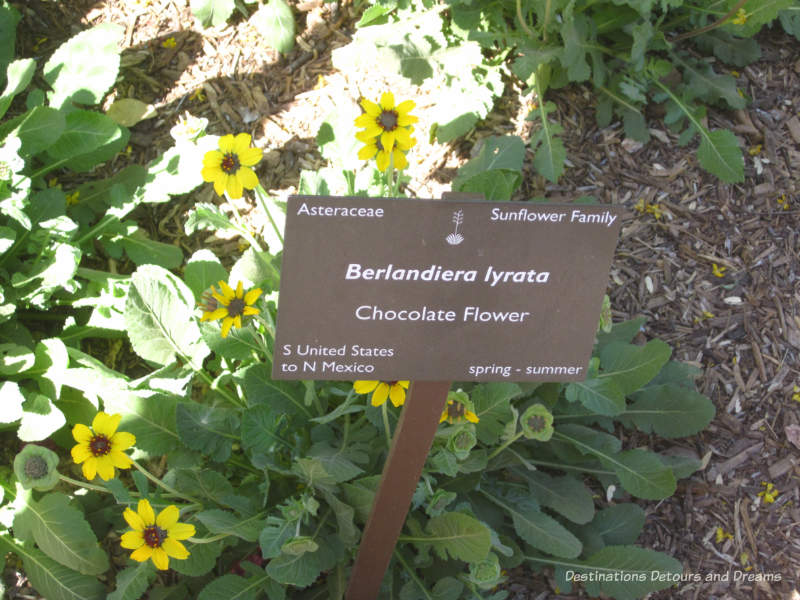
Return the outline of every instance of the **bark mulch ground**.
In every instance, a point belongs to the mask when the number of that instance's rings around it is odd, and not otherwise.
[[[625,138],[619,123],[602,130],[595,124],[592,95],[585,88],[571,87],[547,95],[559,108],[557,117],[564,126],[569,168],[556,186],[533,174],[528,157],[524,182],[514,200],[543,196],[556,202],[587,194],[629,208],[612,269],[609,291],[616,319],[646,316],[642,339],[658,337],[673,345],[675,358],[698,367],[698,386],[717,406],[717,416],[707,430],[692,438],[671,442],[633,433],[624,441],[627,447],[647,446],[702,457],[706,468],[680,483],[677,494],[662,502],[645,504],[649,516],[639,545],[670,553],[685,565],[685,580],[652,597],[690,599],[800,599],[800,359],[800,180],[800,63],[797,40],[777,29],[761,34],[762,59],[738,73],[737,84],[753,100],[746,109],[732,113],[709,111],[709,126],[734,130],[746,152],[746,181],[739,185],[725,185],[699,168],[692,147],[680,149],[673,134],[652,118],[652,141],[643,146]],[[235,16],[224,29],[202,31],[191,16],[187,0],[114,0],[59,3],[31,0],[18,6],[25,16],[19,28],[19,55],[44,56],[77,31],[104,22],[120,23],[126,32],[118,94],[155,104],[158,116],[132,127],[131,159],[143,165],[172,144],[167,131],[184,111],[209,118],[212,133],[248,131],[266,152],[258,172],[264,187],[281,198],[296,190],[300,171],[324,166],[314,138],[322,121],[340,107],[391,88],[398,99],[414,98],[421,121],[417,131],[427,132],[426,109],[437,101],[435,81],[418,88],[375,73],[343,73],[332,68],[330,51],[349,42],[356,17],[347,3],[293,2],[299,30],[296,48],[284,58],[268,47],[253,23]],[[476,130],[452,145],[429,144],[423,132],[410,160],[408,195],[436,198],[448,189],[457,169],[488,135],[516,134],[529,138],[531,123],[524,120],[532,99],[511,84],[493,112]],[[188,238],[183,234],[184,215],[194,201],[220,202],[209,185],[179,202],[144,208],[137,216],[157,238],[182,245],[188,253],[205,244],[221,255],[237,253],[238,239]],[[516,570],[507,584],[515,600],[586,597],[582,592],[558,594],[549,575]],[[264,225],[253,207],[244,202],[239,206],[257,231]],[[780,492],[771,504],[760,494],[769,482]],[[14,597],[34,597],[21,580]],[[727,535],[717,541],[718,527]]]

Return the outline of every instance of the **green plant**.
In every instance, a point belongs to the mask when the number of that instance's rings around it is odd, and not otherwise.
[[[500,72],[517,77],[536,95],[536,106],[527,117],[538,125],[529,142],[534,155],[533,163],[537,172],[554,183],[564,173],[566,156],[555,104],[547,100],[548,91],[573,83],[591,86],[596,96],[598,125],[606,128],[616,118],[622,121],[626,136],[642,142],[650,140],[646,108],[657,103],[666,109],[665,123],[678,135],[681,147],[699,137],[697,156],[700,166],[727,183],[744,181],[744,161],[735,135],[725,128],[713,129],[706,122],[707,105],[727,109],[744,109],[748,100],[731,73],[719,69],[720,63],[740,68],[758,59],[761,51],[753,36],[778,18],[786,31],[797,35],[798,0],[707,0],[691,3],[680,0],[647,0],[601,1],[529,0],[477,2],[470,0],[420,3],[378,0],[365,11],[352,44],[334,53],[334,64],[342,69],[357,67],[366,47],[376,45],[379,64],[418,83],[437,72],[448,82],[442,100],[443,112],[434,135],[443,143],[466,133],[486,113],[503,90]]]

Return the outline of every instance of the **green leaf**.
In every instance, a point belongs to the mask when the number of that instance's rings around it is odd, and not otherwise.
[[[267,4],[263,6],[250,18],[263,35],[268,44],[283,54],[288,53],[294,47],[295,33],[295,23],[291,8],[284,0],[269,0]]]
[[[669,359],[672,351],[669,345],[655,338],[643,346],[638,346],[616,342],[604,346],[600,352],[600,363],[603,370],[598,379],[611,379],[626,396],[638,390],[654,378]]]
[[[233,486],[225,476],[218,472],[210,469],[199,470],[186,468],[180,468],[173,471],[175,478],[175,483],[171,485],[181,492],[196,497],[201,496],[221,505],[235,508],[238,503],[237,498],[242,498],[235,494]]]
[[[624,417],[632,422],[637,428],[646,433],[654,432],[660,436],[668,438],[685,437],[699,432],[709,424],[715,415],[715,406],[706,396],[685,388],[671,385],[660,385],[648,387],[632,395],[633,402],[626,411]]]
[[[450,512],[433,518],[428,521],[425,530],[427,535],[423,538],[413,540],[418,544],[431,545],[438,556],[444,560],[449,557],[467,562],[478,562],[486,558],[491,546],[491,533],[485,525],[473,517],[462,513]]]
[[[192,291],[196,300],[200,300],[203,293],[213,285],[216,287],[221,279],[227,281],[229,275],[216,256],[211,250],[206,249],[202,249],[195,252],[189,260],[184,270],[184,279],[187,285]]]
[[[112,393],[104,396],[104,407],[109,414],[120,413],[122,417],[119,429],[134,434],[136,438],[136,447],[155,456],[165,454],[180,446],[180,439],[177,432],[175,415],[177,400],[174,396],[160,394],[144,397],[131,393]]]
[[[665,554],[633,546],[608,546],[583,561],[584,568],[578,567],[574,568],[575,572],[591,574],[595,572],[595,581],[590,581],[585,584],[586,592],[592,596],[607,595],[620,600],[636,600],[656,591],[672,586],[683,572],[683,567],[677,560]],[[596,575],[601,573],[607,576],[601,578]],[[653,571],[661,575],[653,577]]]
[[[746,105],[745,99],[740,94],[736,84],[736,79],[730,75],[716,73],[711,65],[705,62],[685,60],[675,57],[683,69],[686,82],[692,97],[700,99],[707,103],[711,103],[720,100],[724,101],[732,109],[743,109]]]
[[[551,517],[541,512],[536,502],[531,497],[515,494],[510,494],[506,497],[497,496],[484,491],[484,495],[507,512],[511,517],[515,531],[524,541],[536,548],[557,556],[572,558],[580,554],[582,546],[581,542],[570,532]]]
[[[730,183],[744,182],[744,160],[735,135],[728,130],[703,131],[697,154],[701,167],[720,178],[723,182]]]
[[[58,164],[80,172],[90,170],[99,164],[114,157],[117,153],[123,149],[129,138],[128,130],[119,126],[111,119],[103,114],[91,111],[75,110],[67,115],[65,121],[65,129],[59,138],[51,145],[47,149],[49,156],[59,161]]]
[[[246,398],[249,404],[265,404],[271,407],[274,411],[292,414],[309,418],[313,416],[310,410],[304,405],[305,389],[302,383],[289,381],[272,381],[271,376],[271,365],[264,363],[259,363],[244,369],[243,386]]]
[[[0,536],[0,547],[4,552],[12,552],[22,559],[25,573],[37,591],[49,600],[104,600],[107,596],[104,585],[94,577],[87,575],[81,574],[58,563],[37,549],[20,545],[12,541],[7,535]]]
[[[355,512],[354,508],[342,501],[331,493],[324,491],[322,493],[325,500],[332,509],[336,519],[339,536],[344,544],[348,546],[354,546],[358,540],[360,531],[355,527],[354,518]]]
[[[235,8],[235,4],[234,0],[191,0],[190,5],[193,14],[201,23],[204,28],[211,27],[217,27],[226,23]]]
[[[14,97],[26,88],[32,79],[35,70],[36,64],[32,58],[15,60],[9,64],[6,73],[6,87],[0,99],[0,118],[5,114]],[[2,67],[2,62],[0,62],[0,70]]]
[[[341,450],[332,448],[326,444],[315,444],[309,451],[308,456],[314,460],[318,460],[323,467],[326,473],[331,476],[336,483],[341,483],[352,479],[363,473],[363,470],[351,462]]]
[[[29,500],[26,509],[16,514],[15,525],[20,520],[28,522],[21,526],[31,531],[34,539],[41,550],[51,558],[65,566],[85,574],[98,575],[105,572],[109,567],[108,557],[99,544],[88,523],[81,512],[69,505],[69,498],[58,492],[52,492],[43,496],[39,502]]]
[[[542,118],[542,128],[531,138],[531,145],[536,147],[533,164],[537,172],[552,182],[556,182],[564,172],[566,160],[566,150],[561,139],[553,135],[560,130],[546,117]]]
[[[636,504],[628,503],[622,503],[606,507],[598,512],[590,527],[601,536],[607,545],[616,545],[633,544],[640,535],[645,523],[645,511]]]
[[[64,415],[53,403],[49,398],[41,394],[36,393],[30,395],[23,406],[23,415],[16,435],[21,441],[28,442],[44,440],[63,426],[66,422]]]
[[[183,262],[183,252],[179,246],[156,241],[147,238],[143,230],[137,228],[132,235],[122,236],[121,243],[132,262],[137,265],[152,264],[160,266],[166,269],[173,269],[179,267]]]
[[[220,541],[210,543],[194,544],[188,542],[184,542],[191,555],[186,559],[170,561],[170,568],[183,575],[194,577],[199,577],[211,572],[217,566],[217,560],[225,548],[224,542]]]
[[[198,600],[255,600],[261,597],[266,585],[272,588],[275,584],[265,572],[255,576],[247,578],[229,574],[216,578],[204,587],[197,596]],[[266,589],[270,599],[275,597]]]
[[[114,591],[108,595],[107,600],[139,600],[155,578],[156,573],[150,560],[124,569],[117,574],[116,579],[116,583]]]
[[[291,443],[283,437],[283,433],[286,428],[287,422],[286,415],[279,411],[274,410],[267,404],[260,404],[247,409],[242,413],[241,434],[242,446],[247,450],[259,454],[272,454],[282,444],[287,447],[293,447]]]
[[[237,516],[230,512],[217,509],[212,509],[197,513],[196,518],[211,532],[217,534],[226,534],[235,536],[250,542],[254,542],[259,539],[259,535],[262,529],[266,525],[266,521],[261,514],[243,518]]]
[[[524,471],[520,469],[514,472],[525,479],[531,492],[542,506],[548,507],[575,523],[584,524],[592,520],[595,513],[593,497],[588,488],[579,480],[570,476],[552,477],[540,471]]]
[[[47,93],[49,105],[60,109],[70,102],[78,104],[95,105],[101,102],[106,92],[115,82],[119,67],[119,45],[123,38],[124,28],[117,24],[105,23],[77,34],[58,48],[44,66],[43,76],[53,90]]]
[[[744,67],[758,61],[761,57],[761,50],[759,44],[755,39],[736,37],[720,29],[714,29],[694,39],[696,44],[706,54],[712,54],[725,63],[739,67]]]
[[[14,375],[24,372],[33,367],[35,360],[35,354],[27,347],[11,343],[0,344],[0,375],[5,376]]]
[[[657,500],[667,498],[675,492],[676,486],[676,479],[671,469],[663,464],[657,454],[641,449],[634,449],[621,452],[614,456],[601,457],[601,462],[614,469],[624,489],[634,496],[644,499]]]
[[[223,211],[217,205],[206,203],[197,203],[192,208],[187,217],[184,227],[184,231],[188,236],[200,230],[216,231],[221,230],[239,231],[233,223]]]
[[[238,439],[236,435],[239,427],[239,420],[237,412],[232,409],[207,405],[193,402],[178,402],[176,409],[176,421],[177,431],[183,443],[190,448],[201,452],[217,462],[222,462],[228,459],[231,452],[233,441]]]
[[[47,338],[39,342],[34,350],[36,360],[28,377],[38,377],[38,385],[41,392],[56,401],[60,397],[62,385],[66,382],[66,377],[69,360],[66,347],[60,338]]]
[[[397,2],[385,3],[380,3],[380,2],[368,7],[362,14],[360,19],[356,25],[358,27],[363,27],[377,21],[383,21],[382,17],[383,17],[392,12],[397,8]]]
[[[266,521],[266,525],[261,531],[258,538],[259,544],[263,558],[267,559],[271,559],[279,555],[284,544],[294,536],[296,528],[296,523],[282,519],[273,516],[269,516]]]
[[[796,8],[796,0],[759,0],[759,2],[748,2],[744,9],[747,14],[747,21],[743,24],[735,24],[729,21],[722,27],[735,35],[745,37],[753,36],[759,32],[763,26],[770,23],[776,19],[781,11],[785,9]]]
[[[518,136],[508,136],[500,137],[494,136],[486,139],[477,156],[462,166],[453,182],[453,189],[457,191],[482,193],[488,200],[509,200],[513,191],[520,185],[522,163],[525,152],[524,144]]]
[[[569,383],[566,387],[566,397],[571,402],[579,401],[583,406],[592,412],[607,416],[616,416],[625,411],[625,396],[618,382],[614,379],[591,378],[581,382]]]
[[[317,552],[294,555],[282,553],[270,560],[266,567],[266,573],[279,583],[304,588],[312,584],[322,571],[321,555],[324,549],[320,548]]]
[[[380,476],[376,475],[362,478],[353,482],[340,484],[347,503],[355,509],[358,521],[362,523],[366,522],[372,507],[380,478]]]
[[[4,78],[6,67],[14,59],[15,53],[16,27],[21,17],[18,10],[13,6],[3,3],[0,7],[0,86],[6,82]]]
[[[12,423],[23,417],[23,404],[25,399],[21,392],[17,383],[10,381],[2,381],[0,385],[0,423]]]
[[[601,350],[610,343],[614,342],[629,343],[642,329],[646,320],[643,316],[626,321],[615,323],[609,333],[599,332],[597,335],[597,345],[599,350]]]
[[[131,285],[126,305],[125,321],[131,343],[138,355],[162,366],[173,361],[176,355],[198,367],[209,352],[207,345],[203,342],[197,324],[191,317],[195,303],[193,294],[185,284],[169,272],[155,265],[145,265],[138,268],[131,276]]]

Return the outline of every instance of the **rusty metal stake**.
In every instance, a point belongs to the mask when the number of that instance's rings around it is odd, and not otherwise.
[[[402,528],[414,493],[436,432],[441,414],[444,409],[451,382],[412,382],[399,421],[364,532],[345,596],[347,600],[376,600],[393,551]]]

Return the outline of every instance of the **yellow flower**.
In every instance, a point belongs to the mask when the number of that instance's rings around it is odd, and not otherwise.
[[[83,424],[76,424],[72,431],[73,438],[79,443],[70,450],[74,463],[81,464],[84,477],[88,480],[93,480],[97,474],[106,482],[115,476],[115,468],[124,469],[131,468],[132,460],[123,452],[137,442],[133,434],[126,432],[118,432],[117,428],[121,419],[121,414],[109,415],[101,411],[94,416],[91,429]]]
[[[653,215],[655,219],[660,219],[663,215],[660,205],[656,203],[651,205],[646,208],[647,212]]]
[[[785,194],[784,194],[776,200],[779,206],[780,207],[784,210],[788,210],[790,207],[790,202],[787,198]]]
[[[440,419],[440,423],[447,421],[451,424],[460,423],[465,420],[471,423],[478,423],[480,418],[472,411],[468,409],[466,405],[459,401],[450,399],[448,400]]]
[[[384,92],[377,104],[363,97],[359,103],[365,112],[354,120],[356,126],[364,129],[356,134],[356,139],[366,145],[359,150],[358,157],[362,160],[369,160],[375,157],[379,171],[389,167],[390,159],[394,158],[394,168],[405,169],[409,165],[404,153],[416,145],[416,139],[411,137],[414,129],[413,124],[419,119],[409,113],[415,106],[414,101],[408,100],[395,105],[394,95],[390,92]]]
[[[734,24],[739,25],[743,25],[747,22],[749,15],[742,7],[737,12],[735,17],[730,21]]]
[[[721,527],[717,527],[716,532],[716,541],[718,544],[722,542],[727,539],[734,539],[731,533],[727,532]]]
[[[388,398],[392,403],[396,407],[402,406],[405,402],[406,392],[409,386],[410,381],[391,381],[387,382],[367,380],[354,381],[353,388],[357,394],[366,394],[372,392],[371,403],[373,407],[378,407],[384,404]]]
[[[178,522],[179,514],[178,508],[174,505],[167,506],[156,516],[148,500],[142,499],[138,501],[137,511],[126,508],[123,515],[126,521],[133,530],[124,533],[121,537],[121,547],[135,551],[131,555],[132,559],[142,563],[151,558],[156,568],[163,570],[167,569],[169,565],[169,557],[177,559],[186,559],[191,554],[180,541],[195,535],[195,527],[190,524]]]
[[[201,88],[197,88],[190,96],[190,100],[196,100],[202,102],[206,100],[206,97]]]
[[[648,205],[647,204],[643,198],[640,198],[634,206],[634,209],[641,214],[645,213],[648,209]]]
[[[219,150],[212,150],[204,154],[202,176],[205,182],[213,182],[215,191],[221,196],[227,191],[230,198],[237,199],[242,196],[243,188],[252,189],[259,185],[258,179],[254,171],[250,168],[258,163],[262,157],[262,150],[258,148],[250,148],[251,136],[246,133],[241,133],[235,136],[229,133],[219,139]]]
[[[748,152],[751,156],[755,156],[761,153],[762,149],[762,145],[760,144],[756,144],[758,145],[752,146],[749,148]]]
[[[175,48],[176,46],[176,41],[174,37],[169,37],[162,42],[161,45],[164,48]]]
[[[259,313],[259,309],[252,306],[256,301],[263,291],[259,288],[255,288],[244,293],[242,281],[238,282],[235,292],[226,282],[220,280],[218,283],[223,293],[219,293],[213,285],[210,292],[212,298],[205,297],[206,302],[201,321],[207,321],[223,319],[221,334],[223,338],[227,337],[232,326],[242,328],[242,316],[255,315]]]
[[[713,275],[720,278],[724,276],[726,269],[727,268],[723,266],[721,267],[716,264],[717,263],[712,263],[712,269]]]
[[[799,402],[800,402],[800,388],[796,385],[793,386],[793,391],[792,400]]]
[[[773,484],[763,481],[762,480],[761,484],[765,489],[758,493],[757,496],[762,498],[766,504],[774,503],[776,499],[780,492],[775,488]]]
[[[66,204],[69,206],[77,204],[79,200],[80,192],[81,191],[77,190],[73,192],[73,193],[66,196]]]

